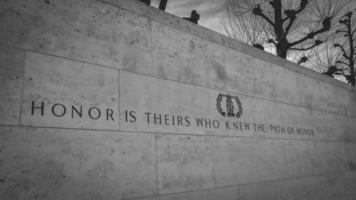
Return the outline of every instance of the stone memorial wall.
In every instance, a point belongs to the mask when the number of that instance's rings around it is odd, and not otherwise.
[[[1,0],[0,8],[0,199],[9,200],[21,199],[126,200],[200,200],[256,200],[260,199],[282,200],[289,199],[352,200],[356,198],[356,90],[347,85],[259,50],[237,42],[224,36],[133,0]]]

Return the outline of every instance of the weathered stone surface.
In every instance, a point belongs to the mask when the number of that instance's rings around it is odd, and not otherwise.
[[[209,138],[204,136],[192,136],[170,135],[158,135],[157,138],[158,185],[160,194],[179,192],[184,192],[209,188],[215,188],[212,154],[211,149],[211,142]]]
[[[226,48],[216,44],[203,40],[199,37],[187,34],[177,29],[154,22],[152,22],[152,48],[153,50],[152,55],[153,57],[154,75],[159,78],[174,80],[195,85],[201,85],[216,88],[222,88],[226,86],[227,77],[230,73],[225,70],[225,56]]]
[[[356,173],[352,172],[352,173],[335,174],[331,174],[324,177],[323,178],[321,182],[322,190],[322,197],[321,199],[329,200],[340,199],[347,200],[351,200],[355,199],[356,193],[355,189],[356,187]]]
[[[21,100],[21,92],[23,80],[24,61],[25,55],[24,51],[17,50],[0,45],[0,89],[1,93],[0,98],[0,124],[7,125],[19,125],[20,108]]]
[[[345,105],[348,105],[346,111],[346,115],[348,116],[352,116],[355,120],[356,116],[356,106],[352,106],[355,101],[356,103],[356,92],[348,91],[337,90],[337,92],[338,92],[342,93],[339,95],[343,95],[346,98]]]
[[[286,168],[290,177],[303,177],[315,175],[319,175],[337,173],[342,173],[347,171],[347,164],[345,158],[344,152],[340,143],[334,142],[322,142],[300,141],[286,141],[285,146],[286,164]]]
[[[347,143],[342,145],[342,152],[344,156],[344,158],[343,156],[346,166],[347,164],[348,171],[353,172],[351,173],[356,173],[356,153],[355,155],[356,149],[356,143]]]
[[[119,199],[131,197],[154,195],[156,191],[155,178],[155,161],[154,136],[145,134],[72,130],[39,128],[2,128],[0,130],[0,177],[1,181],[0,188],[0,199],[75,199],[79,200],[98,199]]]
[[[261,183],[244,185],[239,186],[239,192],[240,196],[239,200],[250,200],[269,199],[273,200],[296,199],[307,199],[305,200],[314,199],[320,199],[327,200],[342,199],[349,200],[354,199],[355,195],[355,174],[348,173],[346,174],[337,174],[318,176],[304,177],[293,179]]]
[[[216,111],[215,104],[211,102],[216,100],[217,92],[209,89],[196,87],[172,81],[168,81],[126,72],[120,72],[120,94],[121,128],[125,130],[134,130],[158,132],[188,133],[205,134],[210,131],[210,128],[201,128],[197,127],[195,117],[202,118],[212,118]],[[130,117],[127,121],[125,111],[134,111],[136,116],[136,121],[131,124]],[[154,113],[156,113],[156,121],[154,118]],[[165,115],[167,115],[167,121],[165,121]],[[181,118],[180,122],[178,122],[178,118]]]
[[[320,196],[322,196],[322,192],[323,188],[321,179],[324,177],[318,176],[312,176],[310,177],[309,177],[293,179],[277,182],[274,184],[274,188],[278,188],[278,190],[274,189],[275,190],[275,194],[276,200],[292,199],[324,199]]]
[[[118,81],[119,72],[116,70],[83,63],[60,58],[33,53],[27,53],[26,60],[25,82],[23,108],[22,115],[22,124],[33,126],[62,127],[68,128],[69,127],[91,129],[118,129],[119,125],[119,118],[117,109],[119,100],[118,93]]]
[[[316,164],[313,159],[317,159],[315,157],[314,149],[315,143],[312,141],[285,141],[284,145],[285,145],[284,149],[285,159],[285,165],[286,171],[289,177],[297,177],[314,175],[322,173],[322,172],[319,173],[316,166],[312,166]],[[315,173],[317,174],[312,174]]]
[[[237,91],[243,94],[252,94],[253,88],[254,88],[255,80],[254,74],[258,73],[254,64],[252,57],[242,53],[234,51],[234,50],[226,48],[224,52],[225,58],[224,56],[225,66],[219,71],[226,70],[226,75],[228,78],[223,82],[226,84],[226,88],[221,88],[228,91]]]
[[[166,13],[132,0],[2,0],[0,4],[0,75],[1,85],[0,112],[0,199],[124,199],[166,200],[227,199],[299,199],[355,199],[356,150],[355,143],[356,94],[355,90],[313,72],[227,38]],[[239,98],[243,113],[238,117],[225,117],[221,113],[231,110],[236,114],[239,106],[236,101],[229,102],[227,95]],[[219,99],[219,93],[226,95]]]
[[[243,185],[239,186],[239,196],[238,200],[276,200],[276,196],[278,192],[275,191],[276,186],[276,182],[262,182],[264,183],[251,184]]]
[[[306,72],[289,63],[282,62],[278,59],[272,59],[270,55],[266,56],[263,52],[255,49],[244,51],[244,45],[235,42],[225,43],[228,39],[218,35],[204,33],[200,34],[192,34],[192,25],[182,20],[176,20],[170,15],[166,21],[157,19],[163,17],[162,13],[137,3],[125,0],[81,1],[68,0],[56,2],[48,1],[25,1],[18,0],[0,2],[2,10],[0,36],[4,44],[88,62],[156,76],[189,83],[257,96],[263,98],[305,107],[312,106],[312,108],[335,113],[356,116],[356,110],[350,110],[346,105],[339,103],[350,100],[350,94],[336,91],[333,82],[325,82],[325,77],[319,77],[320,80],[315,79],[315,75],[305,76]],[[200,28],[193,28],[194,31],[202,32],[207,30]],[[336,88],[342,91],[346,89],[337,84]],[[304,85],[312,85],[309,91]],[[300,92],[293,92],[292,88],[296,88]],[[254,72],[254,76],[249,76],[250,72]],[[271,62],[280,65],[266,64]],[[251,55],[258,58],[250,59]],[[299,95],[301,91],[304,95]]]
[[[143,72],[151,68],[150,43],[149,21],[147,19],[126,11],[96,0],[67,0],[57,1],[16,0],[12,1],[4,1],[0,2],[0,12],[4,14],[0,16],[0,34],[1,42],[8,45],[54,55],[85,61],[91,63],[109,66]]]
[[[351,133],[356,132],[356,128],[354,125],[353,118],[291,105],[266,100],[243,95],[210,89],[146,76],[127,72],[120,72],[120,94],[121,128],[125,130],[135,130],[167,133],[178,133],[212,135],[222,135],[252,137],[285,138],[294,139],[323,140],[343,141],[347,138],[355,140]],[[225,117],[220,114],[216,104],[220,104],[221,109],[226,112],[226,99],[224,96],[220,103],[218,101],[218,96],[220,93],[238,97],[241,103],[242,109],[242,114],[240,118],[232,117]],[[236,102],[233,102],[234,112],[237,113],[238,109]],[[178,123],[178,117],[180,117],[182,122]],[[134,117],[129,116],[131,111]],[[199,124],[199,119],[203,122]]]
[[[221,187],[228,186],[251,183],[282,179],[283,178],[288,178],[285,166],[285,156],[283,150],[284,146],[282,140],[275,140],[251,138],[221,138],[219,137],[214,139],[213,146],[214,168],[215,170],[217,186]]]

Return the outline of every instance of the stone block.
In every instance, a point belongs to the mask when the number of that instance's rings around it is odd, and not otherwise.
[[[53,200],[68,199],[84,200],[105,199],[122,199],[156,194],[154,135],[131,133],[90,131],[63,129],[31,128],[10,128],[2,127],[0,131],[0,177],[1,181],[0,188],[0,199],[49,199]]]
[[[271,81],[275,90],[275,96],[272,96],[272,99],[278,102],[282,102],[287,104],[296,105],[300,106],[305,107],[304,105],[300,103],[300,98],[302,97],[295,92],[295,91],[297,87],[297,77],[299,74],[289,69],[287,69],[282,66],[277,65],[273,63],[272,64],[272,68],[271,72],[273,77]]]
[[[345,115],[346,111],[345,106],[345,96],[341,95],[340,97],[338,92],[334,91],[340,89],[338,88],[333,85],[314,79],[312,81],[316,82],[316,86],[313,88],[313,92],[314,93],[310,94],[314,96],[313,108],[318,110],[322,110],[334,113]]]
[[[290,177],[299,177],[328,174],[334,173],[342,173],[347,171],[347,164],[345,160],[345,156],[342,148],[342,144],[336,142],[314,141],[286,141],[285,145],[286,163],[286,168]]]
[[[118,93],[119,71],[112,69],[55,57],[33,53],[28,53],[26,57],[26,65],[25,80],[24,97],[21,124],[31,126],[38,126],[72,128],[97,129],[108,129],[115,130],[119,128],[119,119],[118,106],[119,98]]]
[[[213,150],[214,166],[216,177],[217,186],[219,187],[261,182],[281,179],[284,178],[288,178],[288,174],[286,173],[283,141],[279,140],[275,140],[251,138],[233,138],[227,137],[225,138],[215,138],[213,142]]]
[[[322,182],[321,180],[321,185],[323,189],[323,197],[320,199],[331,200],[338,199],[347,200],[351,200],[355,199],[356,193],[355,189],[356,187],[356,173],[352,172],[353,173],[332,174],[323,177]]]
[[[343,94],[341,95],[347,96],[347,99],[345,105],[347,105],[346,108],[347,108],[346,113],[347,116],[352,116],[350,117],[356,118],[356,106],[352,106],[355,101],[356,103],[356,92],[348,91],[343,91]]]
[[[23,82],[24,64],[25,55],[24,51],[17,50],[0,45],[0,89],[1,93],[0,98],[0,124],[5,125],[19,125],[20,108],[21,100],[21,95]]]
[[[209,138],[205,136],[195,136],[173,135],[158,135],[156,139],[157,143],[158,181],[159,194],[163,194],[179,192],[183,192],[206,189],[215,187],[211,145],[211,142]]]
[[[311,161],[314,173],[315,174],[339,174],[344,173],[348,171],[348,164],[349,163],[345,162],[345,157],[344,152],[342,148],[343,143],[333,142],[315,142],[315,145],[313,151],[312,161]]]
[[[324,139],[340,141],[345,142],[355,142],[356,138],[355,134],[352,134],[356,131],[355,122],[355,118],[351,117],[348,117],[332,113],[316,111],[314,110],[310,110],[310,112],[315,114],[309,116],[309,118],[305,118],[311,120],[310,122],[314,123],[316,126],[316,132],[321,133],[323,133],[324,137]]]
[[[225,71],[226,80],[223,82],[227,85],[219,88],[225,90],[248,95],[253,95],[254,79],[254,74],[259,73],[256,71],[256,67],[253,63],[252,57],[237,51],[231,50],[233,49],[224,48],[225,66],[218,71]],[[217,69],[214,73],[218,73]]]
[[[276,99],[274,98],[276,95],[276,91],[272,80],[274,79],[274,78],[271,72],[272,72],[273,67],[271,63],[268,63],[262,60],[256,59],[252,59],[251,65],[253,65],[255,74],[253,77],[253,88],[252,95],[258,97],[260,97],[268,99]]]
[[[356,173],[356,143],[344,143],[342,146],[342,150],[344,157],[344,161],[347,166],[349,172]]]
[[[304,200],[324,199],[322,198],[323,194],[323,186],[321,185],[322,181],[321,181],[323,177],[321,176],[313,176],[309,177],[305,177],[293,179],[284,180],[279,182],[274,183],[274,188],[276,196],[275,200],[293,199]]]
[[[295,76],[297,80],[297,84],[295,89],[291,88],[293,90],[295,90],[298,95],[298,99],[300,99],[297,105],[299,105],[317,110],[333,113],[336,113],[340,115],[349,115],[353,116],[355,112],[354,112],[353,108],[349,107],[349,100],[353,98],[354,94],[350,93],[347,89],[337,85],[319,80],[312,77],[307,76],[303,74],[296,73]]]
[[[262,182],[260,183],[243,185],[239,186],[239,196],[238,200],[276,200],[276,197],[278,193],[276,190],[276,182]]]
[[[284,151],[286,159],[285,163],[285,167],[288,175],[290,177],[297,177],[310,176],[314,174],[312,173],[315,173],[317,169],[313,168],[312,161],[314,157],[314,147],[315,145],[313,141],[305,141],[292,140],[288,141],[284,141]]]
[[[216,72],[215,68],[220,68],[216,70],[224,70],[224,65],[223,54],[220,46],[209,42],[193,35],[191,35],[176,29],[156,22],[152,22],[152,51],[154,71],[154,75],[159,78],[168,79],[198,85],[206,86],[212,83],[213,76],[216,76]],[[224,81],[220,80],[220,84]]]
[[[70,0],[56,1],[16,0],[14,1],[2,1],[0,4],[0,12],[4,14],[0,18],[0,37],[4,44],[43,53],[79,60],[91,63],[109,66],[117,68],[123,68],[133,71],[149,71],[152,66],[150,51],[150,24],[148,19],[96,0],[80,0],[76,1]]]

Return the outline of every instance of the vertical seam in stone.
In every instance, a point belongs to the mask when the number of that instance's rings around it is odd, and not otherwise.
[[[213,176],[214,187],[217,188],[216,174],[215,165],[215,157],[214,144],[215,138],[212,136],[207,136],[205,137],[210,137],[211,141],[210,144],[211,150],[212,162],[213,172],[212,170]]]
[[[153,20],[151,19],[149,19],[148,23],[149,31],[151,34],[149,36],[149,48],[152,49],[154,48],[153,43],[153,37],[152,33],[153,34],[152,30],[153,26]],[[149,67],[151,68],[149,69],[153,71],[150,73],[154,74],[154,53],[151,49],[149,52],[150,52],[150,58],[151,56],[150,62],[151,62]]]
[[[158,172],[158,134],[156,133],[154,133],[155,151],[155,177],[156,181],[155,179],[156,191],[156,195],[159,195],[159,187]]]
[[[21,73],[22,73],[21,76],[22,76],[21,79],[22,79],[21,83],[20,98],[20,105],[18,121],[19,119],[19,126],[22,126],[22,117],[23,111],[24,95],[25,79],[26,63],[26,57],[27,51],[23,50],[23,61],[22,65],[23,69]]]
[[[120,98],[120,94],[121,80],[120,75],[120,71],[118,68],[117,72],[118,76],[117,82],[118,86],[118,103],[117,107],[118,113],[118,118],[119,118],[117,123],[119,123],[119,127],[118,125],[120,132],[122,128],[121,125],[121,114],[120,110],[121,112],[120,108],[121,106],[120,102],[121,104]]]
[[[238,186],[237,189],[237,199],[235,200],[239,200],[242,199],[241,194],[241,186]]]
[[[289,140],[284,140],[286,141],[281,141],[282,143],[282,149],[283,153],[282,151],[284,158],[284,164],[286,167],[288,160],[287,160],[286,145],[288,145]]]

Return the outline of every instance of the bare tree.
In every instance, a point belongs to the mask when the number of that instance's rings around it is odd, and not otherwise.
[[[292,50],[299,51],[308,51],[325,42],[316,38],[317,35],[327,32],[332,29],[332,19],[339,17],[341,12],[342,11],[352,4],[353,0],[302,0],[298,1],[288,0],[231,0],[227,0],[228,10],[228,18],[234,18],[236,19],[225,20],[229,22],[222,25],[230,30],[245,28],[241,26],[235,26],[241,22],[234,22],[234,20],[241,21],[249,21],[243,17],[250,17],[248,18],[258,17],[260,20],[252,20],[255,22],[263,23],[262,28],[256,28],[254,34],[260,33],[260,38],[266,38],[265,41],[259,41],[264,45],[267,43],[273,44],[277,55],[286,59],[288,51]],[[247,29],[236,31],[234,34],[245,31]],[[250,41],[251,45],[257,41],[255,37],[255,41]],[[231,32],[226,33],[231,36]],[[234,38],[241,37],[235,35]]]
[[[300,53],[308,52],[308,61],[303,64],[306,67],[314,70],[320,73],[323,73],[327,71],[329,67],[333,66],[337,66],[337,65],[336,61],[340,58],[341,54],[340,50],[335,48],[334,45],[335,42],[340,41],[336,34],[332,34],[324,33],[325,34],[321,34],[316,38],[323,41],[326,41],[322,43],[322,44],[316,47],[309,51],[296,52],[298,53],[296,54],[302,54]]]
[[[228,9],[227,14],[231,16],[221,20],[222,25],[224,28],[226,33],[233,38],[241,42],[246,43],[252,46],[256,46],[261,45],[261,46],[273,35],[270,35],[271,31],[269,26],[265,26],[267,25],[260,20],[262,19],[252,15],[243,15],[238,18],[234,17],[231,9]],[[269,48],[266,49],[269,50]]]
[[[342,58],[337,60],[337,63],[347,67],[346,70],[341,70],[341,72],[345,77],[348,82],[353,86],[355,86],[355,67],[356,51],[355,53],[356,48],[354,43],[355,37],[356,27],[354,23],[353,25],[352,18],[352,12],[348,12],[339,22],[341,24],[345,27],[342,29],[337,30],[337,33],[343,33],[346,40],[342,46],[340,43],[335,43],[335,47],[340,49],[342,52]]]

